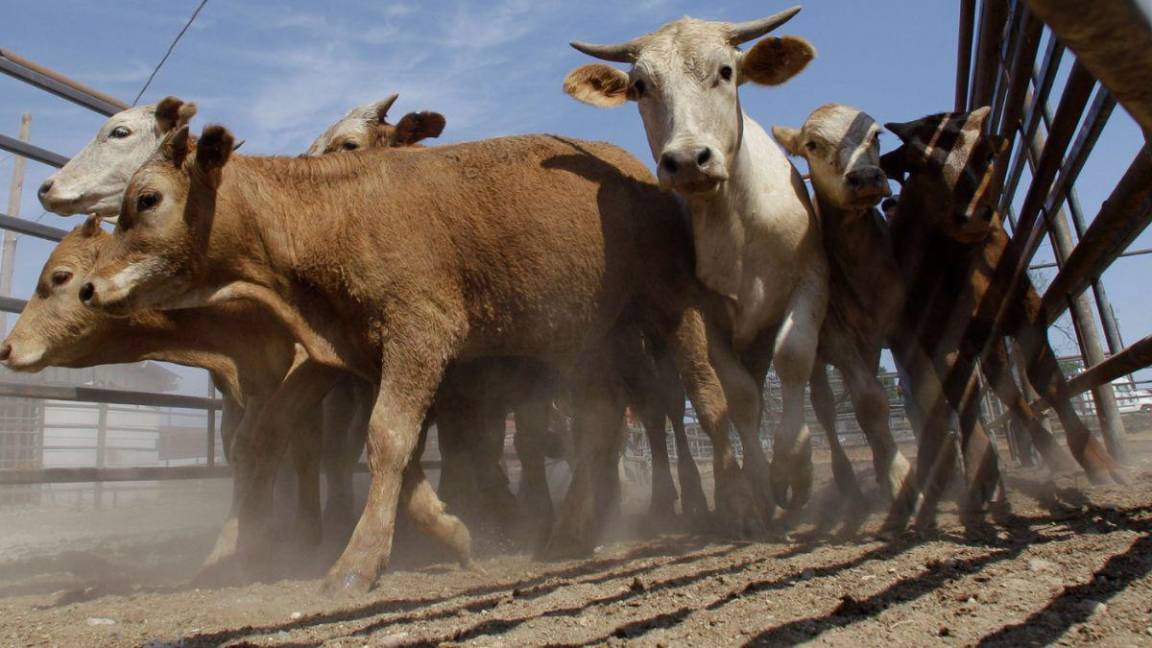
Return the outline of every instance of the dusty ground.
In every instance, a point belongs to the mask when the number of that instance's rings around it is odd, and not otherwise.
[[[1017,470],[1011,474],[1012,515],[983,529],[965,531],[948,508],[937,534],[880,542],[868,535],[880,521],[875,513],[858,529],[820,522],[843,517],[826,492],[809,518],[797,521],[788,541],[736,545],[706,534],[667,534],[607,542],[592,560],[555,563],[534,562],[527,555],[489,553],[480,562],[486,574],[461,572],[450,565],[423,562],[411,556],[411,545],[398,547],[398,564],[367,598],[333,599],[319,595],[316,580],[292,580],[213,590],[192,589],[184,583],[206,551],[228,495],[222,482],[180,486],[181,507],[171,496],[129,498],[98,513],[75,504],[69,511],[44,505],[0,509],[0,645],[334,646],[610,644],[679,645],[774,645],[804,642],[857,646],[1100,644],[1109,646],[1152,645],[1152,434],[1130,437],[1138,457],[1131,461],[1134,484],[1125,488],[1049,484],[1041,472]],[[626,520],[644,526],[635,515]]]

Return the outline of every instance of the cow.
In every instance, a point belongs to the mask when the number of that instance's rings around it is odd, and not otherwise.
[[[186,126],[167,136],[154,156],[136,172],[125,194],[113,241],[105,247],[79,297],[90,306],[122,316],[146,308],[194,307],[239,298],[257,299],[286,321],[316,361],[353,370],[378,384],[367,443],[372,479],[367,506],[343,555],[328,573],[327,586],[360,592],[370,587],[389,558],[397,504],[427,510],[428,532],[442,533],[443,508],[412,457],[421,424],[448,362],[492,355],[532,357],[557,365],[574,378],[576,469],[552,543],[571,541],[588,551],[594,541],[593,502],[603,501],[594,466],[614,450],[613,434],[595,432],[617,428],[623,408],[612,349],[614,331],[640,325],[668,333],[689,395],[714,446],[718,505],[740,529],[751,530],[762,522],[724,431],[729,402],[717,376],[742,370],[739,363],[706,324],[706,298],[692,276],[690,246],[680,205],[657,187],[642,164],[617,147],[550,136],[511,137],[432,148],[417,155],[386,149],[304,159],[231,156],[234,138],[223,126],[208,126],[193,145]],[[737,394],[733,407],[756,396]]]
[[[1000,333],[1017,341],[1026,363],[1027,378],[1057,413],[1065,429],[1070,450],[1092,481],[1125,480],[1124,472],[1076,415],[1068,396],[1067,384],[1048,341],[1038,294],[1026,277],[1022,296],[1006,303],[1008,280],[1022,255],[1005,230],[1001,214],[996,210],[995,161],[1002,146],[1000,138],[982,133],[990,108],[984,107],[965,113],[940,113],[909,122],[885,124],[902,141],[899,147],[883,156],[880,163],[889,176],[904,184],[891,226],[894,252],[908,293],[898,323],[893,352],[913,377],[913,387],[926,417],[917,466],[926,500],[916,520],[925,526],[933,522],[935,504],[952,467],[945,431],[945,400],[959,412],[968,489],[962,505],[968,514],[976,514],[998,489],[999,469],[994,446],[977,423],[978,403],[974,369],[978,361],[998,389],[1009,379],[1006,351],[993,326],[995,311],[1003,306],[1008,314]],[[1049,461],[1050,448],[1038,447]]]
[[[772,135],[790,155],[807,159],[830,271],[828,312],[819,337],[819,353],[811,384],[812,405],[833,449],[833,471],[842,493],[852,494],[856,486],[851,466],[839,445],[835,425],[835,403],[824,365],[831,364],[841,372],[861,428],[872,450],[876,477],[893,501],[910,505],[915,492],[909,462],[897,448],[890,429],[888,395],[877,376],[882,348],[887,342],[903,303],[903,280],[896,265],[886,225],[874,205],[890,193],[887,177],[879,167],[881,127],[864,111],[841,104],[827,104],[815,110],[799,129],[773,126]]]
[[[828,272],[816,217],[799,173],[761,126],[740,108],[738,86],[746,82],[777,86],[799,73],[816,54],[810,43],[800,37],[765,38],[744,53],[737,46],[766,34],[788,21],[799,11],[799,7],[745,23],[710,22],[686,18],[667,23],[657,31],[620,44],[596,45],[574,42],[573,48],[599,59],[630,64],[629,72],[601,64],[584,65],[567,74],[563,89],[575,99],[600,107],[619,106],[630,100],[638,105],[661,185],[681,195],[688,204],[694,240],[696,274],[704,284],[727,300],[732,314],[732,338],[761,387],[771,361],[781,382],[783,412],[775,433],[770,474],[758,437],[760,388],[742,389],[757,396],[756,417],[734,421],[740,434],[747,468],[763,493],[769,489],[777,503],[789,509],[802,506],[810,495],[812,479],[811,442],[804,421],[804,388],[810,378],[827,301]]]
[[[434,406],[443,462],[439,495],[450,506],[466,501],[464,508],[484,510],[507,522],[515,516],[508,503],[507,479],[500,466],[504,444],[489,440],[482,444],[489,450],[485,458],[474,455],[474,439],[451,439],[451,435],[476,434],[477,421],[487,421],[483,435],[504,437],[504,412],[515,411],[517,427],[516,445],[522,467],[519,497],[531,519],[552,521],[552,502],[544,475],[544,435],[548,434],[548,404],[540,399],[552,399],[558,386],[550,368],[524,359],[500,359],[455,367],[438,393]],[[679,493],[672,479],[666,440],[666,421],[671,420],[677,453],[683,512],[693,517],[707,513],[707,504],[683,423],[684,395],[673,360],[659,340],[644,341],[648,353],[636,352],[625,383],[629,402],[643,422],[652,452],[652,493],[648,512],[655,518],[671,517]],[[394,127],[386,121],[387,113],[399,96],[395,95],[354,108],[313,142],[305,156],[387,147],[421,148],[422,139],[439,136],[446,121],[436,112],[407,113]],[[476,476],[485,478],[477,485]],[[469,388],[470,380],[479,384]]]
[[[447,123],[444,116],[439,113],[426,111],[407,113],[394,125],[387,121],[387,113],[398,98],[399,94],[393,94],[382,100],[370,102],[353,108],[342,118],[333,124],[310,145],[305,155],[314,156],[343,151],[351,151],[372,148],[403,147],[421,147],[420,142],[428,138],[438,138]]]

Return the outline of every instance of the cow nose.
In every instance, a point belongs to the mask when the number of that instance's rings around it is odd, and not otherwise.
[[[693,169],[700,170],[712,159],[713,153],[709,147],[699,147],[667,151],[662,154],[660,164],[663,169],[671,174],[676,174],[683,170]]]
[[[846,176],[846,181],[849,187],[854,190],[882,190],[887,185],[887,178],[883,171],[877,168],[866,168],[850,171]]]
[[[86,304],[89,304],[94,296],[95,292],[95,288],[93,282],[86,282],[81,288],[79,292],[79,296],[82,302]]]
[[[43,182],[38,191],[38,195],[41,199],[45,198],[51,189],[53,185],[53,180],[49,179]]]
[[[10,343],[4,343],[0,348],[0,362],[7,362],[11,355],[12,351],[12,347]]]

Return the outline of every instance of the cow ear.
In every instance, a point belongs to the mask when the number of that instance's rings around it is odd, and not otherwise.
[[[234,148],[234,137],[225,127],[218,125],[208,125],[204,130],[197,143],[196,154],[196,165],[203,172],[213,177],[228,160]]]
[[[802,156],[801,145],[801,134],[800,130],[788,127],[776,126],[772,126],[772,134],[774,138],[785,150],[790,156]]]
[[[633,99],[629,90],[629,75],[623,71],[604,64],[587,64],[572,70],[564,80],[563,87],[565,93],[582,102],[599,107],[615,107],[621,105],[628,99]]]
[[[181,168],[187,158],[190,148],[189,128],[185,125],[178,128],[165,136],[157,150],[157,155],[162,159],[167,161],[177,168]]]
[[[409,113],[403,116],[395,127],[393,137],[393,146],[411,146],[426,138],[436,138],[441,134],[446,125],[446,120],[442,114],[434,112],[422,112],[418,113]]]
[[[797,36],[767,37],[761,40],[747,52],[742,55],[740,61],[740,82],[749,81],[764,85],[780,85],[800,73],[816,56],[816,50],[807,40]]]
[[[905,146],[902,146],[885,154],[880,157],[880,166],[889,179],[903,185],[910,170],[907,160],[907,150]]]
[[[159,102],[155,110],[155,117],[161,133],[169,132],[181,126],[187,125],[198,111],[195,102],[185,102],[177,97],[169,96]]]

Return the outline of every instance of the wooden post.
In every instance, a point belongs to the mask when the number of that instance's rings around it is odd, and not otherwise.
[[[16,233],[5,229],[3,240],[3,246],[0,255],[0,296],[11,297],[11,286],[16,246]],[[26,160],[23,156],[16,155],[14,159],[13,171],[10,184],[7,211],[7,215],[15,218],[19,217]],[[19,140],[25,143],[29,141],[31,118],[30,113],[24,113],[21,118],[21,124],[19,132]],[[7,334],[7,313],[0,312],[0,334]]]

